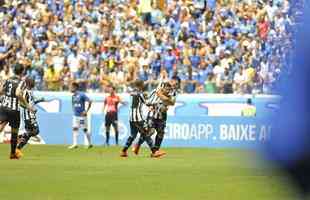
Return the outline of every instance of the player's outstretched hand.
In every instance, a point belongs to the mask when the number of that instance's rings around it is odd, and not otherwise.
[[[42,103],[40,102],[45,102],[47,100],[43,97],[38,99],[35,101],[35,104]]]

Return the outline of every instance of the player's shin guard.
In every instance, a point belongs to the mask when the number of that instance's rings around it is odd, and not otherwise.
[[[18,133],[14,132],[16,133],[12,132],[11,137],[11,154],[15,154],[16,153],[17,141],[18,137]]]
[[[20,139],[20,142],[17,147],[18,149],[22,149],[28,142],[30,138],[30,135],[26,133],[22,135]]]

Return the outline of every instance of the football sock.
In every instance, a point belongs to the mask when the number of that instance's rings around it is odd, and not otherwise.
[[[17,141],[18,135],[17,133],[12,133],[11,136],[11,154],[15,154],[17,145]]]
[[[77,145],[78,135],[78,130],[73,130],[73,145]]]
[[[163,137],[161,135],[160,137],[158,133],[155,138],[155,147],[158,151],[160,149],[162,141],[163,141]]]
[[[135,137],[131,136],[129,136],[125,144],[125,145],[122,150],[123,152],[127,151],[130,146],[131,146],[133,141],[134,141]]]
[[[91,145],[91,134],[87,132],[84,132],[84,144],[87,146]]]
[[[106,145],[109,145],[110,132],[108,131],[106,131]]]
[[[118,145],[119,138],[119,134],[117,129],[115,132],[115,144]]]

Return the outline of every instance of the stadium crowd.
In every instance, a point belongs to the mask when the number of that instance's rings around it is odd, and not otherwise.
[[[25,75],[33,77],[36,83],[36,90],[42,90],[61,91],[66,90],[72,81],[78,82],[83,91],[98,92],[105,90],[106,86],[113,84],[119,92],[127,91],[128,82],[139,79],[146,82],[150,90],[159,81],[176,75],[181,78],[181,90],[185,93],[272,93],[273,88],[281,73],[290,71],[291,50],[293,46],[292,34],[299,14],[298,8],[302,2],[297,0],[294,6],[287,0],[167,0],[166,6],[160,8],[158,4],[149,0],[132,1],[126,0],[114,0],[110,2],[95,0],[8,0],[0,7],[0,64],[1,68],[0,79],[6,79],[11,75],[12,71],[10,63],[17,61],[25,66]],[[6,53],[14,48],[15,59]]]

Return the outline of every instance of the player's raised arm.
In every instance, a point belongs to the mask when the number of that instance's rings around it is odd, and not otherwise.
[[[43,98],[37,98],[34,100],[34,104],[38,104],[39,103],[47,101],[46,100],[46,99],[42,97]]]

